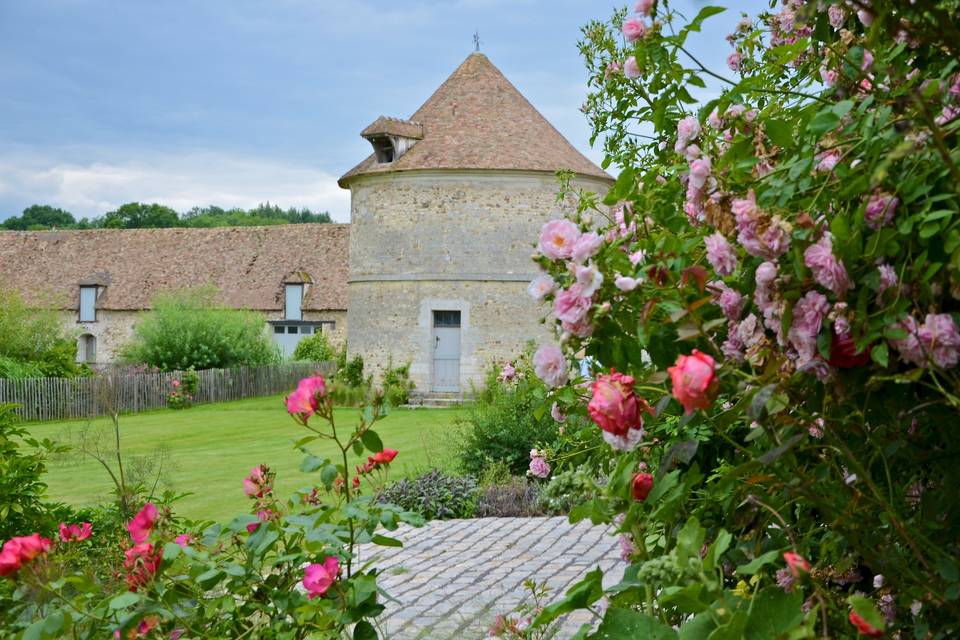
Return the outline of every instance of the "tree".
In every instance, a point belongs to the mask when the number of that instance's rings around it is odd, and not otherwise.
[[[10,230],[34,230],[47,229],[54,227],[67,229],[72,228],[77,224],[73,215],[65,210],[47,205],[34,204],[24,209],[21,216],[10,218],[3,222],[3,227]]]
[[[87,373],[89,369],[76,363],[77,348],[74,338],[65,331],[56,310],[28,307],[16,291],[0,289],[0,378],[55,377],[73,377]]]
[[[133,202],[122,205],[117,209],[106,214],[103,220],[103,228],[123,228],[127,229],[142,228],[163,228],[180,226],[179,216],[175,210],[160,204],[142,204],[138,202]]]
[[[242,366],[257,366],[278,362],[280,357],[276,346],[266,331],[266,322],[262,315],[255,312],[222,307],[217,301],[217,291],[212,286],[160,294],[152,301],[152,307],[135,326],[133,340],[124,351],[124,359],[132,363],[141,363],[156,367],[164,371],[193,369],[224,368]]]

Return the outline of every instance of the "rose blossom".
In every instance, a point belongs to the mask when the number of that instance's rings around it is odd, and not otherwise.
[[[261,464],[251,469],[250,473],[242,481],[244,493],[247,497],[256,498],[261,498],[272,491],[271,481],[269,475],[269,468],[265,465]]]
[[[841,158],[841,154],[835,150],[819,154],[814,158],[818,161],[815,170],[819,172],[829,172],[833,170]]]
[[[649,15],[654,2],[654,0],[637,0],[635,7],[635,12],[639,14],[645,15]]]
[[[691,414],[697,409],[705,409],[710,406],[717,383],[715,372],[715,362],[711,356],[694,349],[690,355],[682,355],[678,357],[676,364],[668,369],[672,381],[673,395],[683,406],[686,414]]]
[[[379,465],[386,465],[393,461],[400,451],[392,449],[385,448],[381,451],[376,453],[372,456],[375,463]]]
[[[617,288],[622,291],[627,292],[631,291],[637,287],[640,282],[635,278],[621,275],[617,272],[614,283]]]
[[[550,475],[551,468],[545,459],[543,453],[536,450],[532,450],[530,456],[530,461],[528,470],[528,474],[534,477],[545,479]]]
[[[631,493],[634,500],[641,502],[646,500],[653,486],[654,478],[652,474],[640,472],[634,475],[631,486]]]
[[[571,221],[566,219],[550,220],[542,226],[539,244],[539,249],[545,256],[551,259],[565,259],[570,257],[573,251],[573,247],[580,236],[580,229]]]
[[[551,409],[551,416],[556,422],[560,423],[564,423],[566,420],[566,415],[562,413],[559,406],[557,402],[553,402]]]
[[[640,17],[632,16],[625,20],[622,26],[622,31],[628,42],[633,42],[645,36],[647,29],[646,25]]]
[[[607,64],[604,75],[606,79],[608,79],[613,76],[621,72],[621,66],[619,62],[615,61],[611,61]]]
[[[623,67],[623,72],[625,77],[632,79],[638,78],[640,75],[640,71],[639,66],[634,56],[630,56],[625,60]]]
[[[698,120],[692,116],[687,116],[679,121],[677,126],[678,144],[681,148],[685,148],[691,141],[700,135],[701,129]],[[679,145],[680,140],[683,144]]]
[[[593,326],[587,318],[584,318],[579,321],[573,323],[565,321],[560,322],[562,329],[566,332],[580,338],[585,338],[591,336],[593,332]]]
[[[839,30],[843,25],[846,19],[846,13],[840,5],[831,5],[828,9],[828,16],[830,25],[836,30]]]
[[[735,72],[739,72],[741,63],[742,57],[739,51],[735,51],[728,56],[726,60],[727,65],[731,70]]]
[[[527,289],[530,296],[535,300],[539,301],[544,299],[546,295],[553,293],[557,289],[557,284],[550,275],[542,274],[530,282]]]
[[[711,169],[711,161],[709,157],[703,157],[690,162],[690,185],[697,189],[702,189],[710,175]]]
[[[185,548],[194,540],[194,536],[189,533],[184,533],[179,535],[174,538],[174,542],[178,545]]]
[[[885,192],[877,191],[868,199],[865,211],[864,218],[867,225],[872,229],[876,230],[888,224],[892,221],[899,202],[898,198]]]
[[[566,360],[560,348],[554,344],[544,344],[536,351],[533,358],[534,369],[537,376],[549,387],[558,387],[566,384],[568,368]]]
[[[918,336],[921,344],[936,366],[943,368],[951,368],[955,366],[960,358],[960,334],[951,314],[928,314],[924,323],[919,329]]]
[[[885,634],[882,629],[875,627],[854,611],[852,609],[849,614],[849,621],[857,630],[859,634],[869,637],[881,637]]]
[[[829,310],[829,303],[825,295],[816,291],[808,291],[793,307],[793,320],[788,333],[788,340],[797,352],[798,356],[797,361],[799,366],[804,365],[816,356],[816,340],[821,329],[823,320]]]
[[[888,264],[882,264],[878,266],[879,275],[880,275],[878,290],[878,297],[887,290],[893,287],[896,287],[898,283],[898,277],[894,268]]]
[[[582,263],[594,256],[602,243],[602,239],[596,232],[588,232],[581,235],[574,244],[571,254],[571,257],[575,262]]]
[[[804,264],[811,269],[814,279],[820,284],[838,296],[843,296],[849,289],[853,287],[843,263],[834,256],[832,245],[832,236],[828,231],[818,242],[808,247],[804,253]]]
[[[0,551],[0,577],[11,575],[39,555],[44,554],[52,547],[51,539],[41,537],[38,532],[28,536],[15,537],[6,541]]]
[[[604,276],[593,263],[586,266],[576,266],[575,270],[575,274],[579,288],[579,295],[584,298],[591,298],[598,291],[604,280]]]
[[[584,296],[580,284],[572,284],[569,289],[560,291],[557,295],[554,301],[554,312],[558,320],[575,324],[585,319],[592,305],[592,299],[588,296]]]
[[[142,541],[126,551],[123,565],[127,572],[126,581],[130,591],[135,592],[148,583],[156,574],[163,556],[162,550],[155,550],[153,545]]]
[[[714,301],[719,306],[727,319],[731,321],[738,320],[742,311],[744,303],[744,298],[739,292],[731,288],[721,281],[713,281],[708,286],[714,294]]]
[[[144,506],[127,525],[127,529],[134,543],[142,543],[146,541],[150,534],[154,526],[158,516],[158,511],[155,505],[147,502]]]
[[[321,376],[312,376],[300,380],[295,391],[286,398],[286,405],[288,413],[295,416],[299,416],[305,420],[314,414],[320,408],[319,399],[326,395],[325,379]]]
[[[737,263],[737,258],[734,249],[727,240],[721,233],[717,232],[712,235],[705,238],[705,243],[707,251],[706,257],[717,273],[722,276],[729,275],[736,269]]]
[[[650,409],[645,401],[637,398],[633,391],[634,378],[612,370],[610,374],[598,376],[592,386],[592,397],[588,404],[588,411],[592,419],[604,432],[604,439],[617,449],[632,450],[641,441],[643,434],[643,423],[641,411]]]
[[[323,564],[315,563],[311,564],[305,568],[302,583],[308,594],[308,599],[312,599],[319,596],[323,596],[333,584],[337,578],[340,569],[338,557],[331,556],[324,559]]]
[[[804,573],[809,573],[811,570],[811,565],[805,558],[794,552],[784,552],[783,556],[793,577],[798,578]]]
[[[88,521],[81,524],[72,524],[68,525],[64,523],[60,523],[59,528],[59,534],[62,541],[66,542],[87,540],[92,534],[92,525]]]

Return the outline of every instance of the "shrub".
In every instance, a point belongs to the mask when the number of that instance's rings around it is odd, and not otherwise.
[[[483,486],[479,491],[474,516],[479,517],[532,517],[544,515],[544,511],[541,507],[539,499],[540,488],[526,478],[512,476],[505,481]]]
[[[368,382],[364,376],[364,363],[363,358],[359,354],[352,359],[348,359],[347,345],[345,341],[336,355],[336,371],[335,378],[339,381],[351,387],[362,387],[367,386]]]
[[[458,457],[461,468],[467,473],[479,477],[488,464],[498,462],[506,463],[512,475],[523,476],[528,469],[530,449],[548,445],[556,441],[559,425],[543,409],[544,385],[533,373],[525,356],[514,367],[517,376],[507,382],[502,379],[500,366],[488,369],[484,386],[477,395],[476,402],[470,406],[467,416],[462,422],[464,428],[462,438],[458,444]]]
[[[378,501],[394,504],[404,509],[421,514],[424,518],[433,519],[470,518],[474,513],[477,497],[477,485],[475,480],[469,477],[447,475],[437,469],[433,469],[413,479],[401,479],[390,484],[379,494]]]
[[[223,308],[216,302],[216,290],[212,288],[199,288],[158,295],[152,302],[152,307],[135,326],[133,339],[123,352],[124,359],[132,363],[141,363],[156,367],[164,371],[265,365],[279,362],[279,352],[266,331],[266,324],[262,315],[249,311]]]
[[[29,308],[16,291],[0,289],[0,378],[52,377],[73,377],[90,374],[89,368],[76,362],[77,348],[73,337],[66,333],[57,312],[51,309]]]
[[[0,403],[0,541],[16,535],[23,535],[35,531],[51,532],[56,526],[57,511],[64,508],[46,502],[46,485],[42,479],[46,466],[45,462],[47,455],[64,451],[63,447],[58,446],[47,440],[39,441],[29,436],[26,430],[18,425],[18,418],[14,412],[15,405]]]
[[[307,337],[300,340],[293,354],[293,360],[313,362],[322,362],[333,361],[337,358],[336,353],[329,343],[327,336],[321,332],[317,332]]]
[[[545,511],[551,514],[567,514],[572,509],[593,499],[598,492],[596,482],[590,469],[584,466],[573,469],[568,469],[553,474],[548,481],[541,486],[539,497],[539,504]]]
[[[171,381],[172,390],[168,393],[167,400],[167,407],[173,409],[183,409],[192,407],[198,390],[199,382],[199,375],[194,369],[187,369],[179,379],[175,379]]]
[[[385,400],[393,407],[399,406],[409,403],[410,393],[414,390],[415,385],[409,376],[410,362],[397,367],[392,366],[392,357],[383,376],[382,385]]]

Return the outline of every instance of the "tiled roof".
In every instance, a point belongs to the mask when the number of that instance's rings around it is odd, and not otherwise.
[[[312,281],[302,306],[306,310],[345,310],[347,306],[347,271],[349,244],[349,224],[293,224],[257,227],[183,228],[122,230],[114,229],[75,231],[0,232],[0,287],[14,287],[32,305],[51,303],[60,308],[76,309],[80,284],[99,284],[107,287],[97,301],[97,308],[112,310],[136,310],[148,308],[151,298],[159,291],[209,284],[217,286],[223,303],[231,307],[267,311],[283,309],[283,282]]]
[[[423,126],[423,138],[397,159],[389,163],[377,163],[375,156],[371,155],[340,178],[339,184],[345,189],[350,179],[358,175],[426,169],[467,169],[553,171],[565,169],[584,175],[612,179],[577,150],[544,118],[483,54],[473,52],[409,119]]]
[[[374,122],[369,125],[361,132],[361,136],[365,137],[372,137],[378,135],[396,135],[421,140],[423,136],[423,128],[421,124],[417,122],[384,116],[380,116]]]

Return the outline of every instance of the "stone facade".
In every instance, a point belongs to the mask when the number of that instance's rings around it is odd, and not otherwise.
[[[68,333],[73,333],[77,334],[78,354],[78,360],[93,365],[102,365],[116,361],[124,345],[129,342],[133,334],[133,327],[141,315],[138,311],[130,311],[98,310],[95,322],[78,322],[78,315],[76,311],[69,311],[62,314],[64,326]],[[83,342],[86,335],[92,335],[96,343],[94,357],[90,358],[86,352],[86,347]]]
[[[548,334],[540,320],[544,312],[529,298],[525,288],[537,272],[531,257],[540,228],[548,220],[568,212],[575,203],[557,204],[557,178],[544,172],[449,170],[375,174],[352,180],[348,323],[348,348],[352,354],[361,354],[373,374],[379,374],[391,361],[396,365],[409,361],[413,380],[420,391],[432,391],[435,381],[433,311],[460,311],[460,390],[466,392],[482,379],[484,371],[492,362],[515,358],[528,341],[541,339]],[[573,185],[603,194],[610,183],[596,177],[578,177]]]

